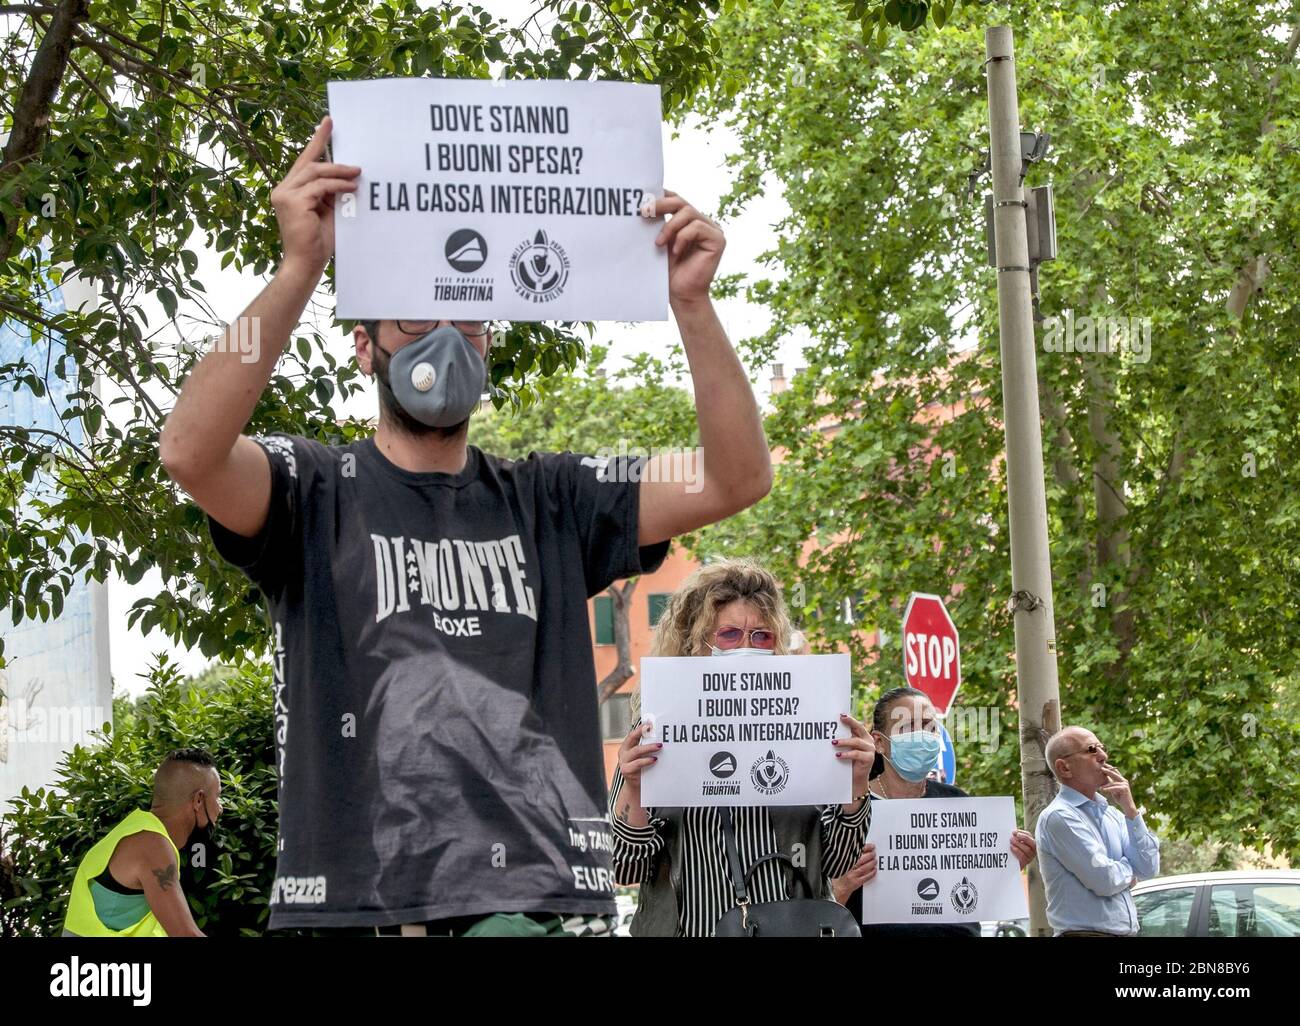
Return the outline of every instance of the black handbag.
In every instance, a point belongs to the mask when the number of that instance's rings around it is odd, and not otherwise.
[[[747,873],[743,871],[736,842],[731,808],[724,806],[720,809],[730,876],[738,904],[719,919],[714,931],[714,937],[861,937],[858,923],[848,909],[834,901],[814,898],[805,872],[783,853],[770,854],[759,858]],[[784,901],[751,903],[748,894],[749,878],[763,864],[770,861],[783,861],[788,864],[805,896]]]

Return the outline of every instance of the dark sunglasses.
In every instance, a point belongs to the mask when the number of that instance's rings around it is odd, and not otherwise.
[[[774,648],[776,637],[774,632],[766,629],[758,629],[748,630],[732,626],[719,628],[714,635],[719,648],[726,649],[739,647],[747,635],[752,641],[752,646],[757,648],[766,649]]]

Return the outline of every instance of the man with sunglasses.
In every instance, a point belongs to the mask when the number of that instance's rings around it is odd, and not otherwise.
[[[1140,928],[1130,888],[1138,881],[1159,874],[1159,840],[1146,827],[1126,779],[1109,763],[1106,749],[1090,730],[1072,725],[1050,737],[1044,756],[1061,789],[1039,816],[1036,828],[1039,861],[1046,892],[1048,918],[1056,936],[1135,936]]]
[[[771,486],[770,458],[752,389],[711,305],[709,290],[726,242],[718,226],[670,192],[646,216],[671,215],[655,242],[667,250],[669,297],[694,379],[700,444],[698,454],[657,456],[661,466],[635,467],[565,452],[504,461],[468,445],[468,421],[486,389],[492,324],[441,320],[365,320],[352,331],[359,370],[377,380],[380,420],[374,435],[339,447],[296,436],[246,437],[242,432],[334,250],[334,197],[355,190],[361,169],[323,160],[331,126],[327,118],[272,195],[285,253],[274,278],[243,315],[256,320],[263,345],[254,363],[235,345],[216,346],[192,371],[161,434],[161,457],[170,475],[207,514],[217,551],[248,574],[266,596],[272,624],[275,732],[280,785],[280,837],[270,916],[271,928],[355,928],[408,935],[584,932],[614,913],[605,789],[587,601],[617,579],[654,570],[673,537],[727,517],[758,500]]]

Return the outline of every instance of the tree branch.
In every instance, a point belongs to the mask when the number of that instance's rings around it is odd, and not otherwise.
[[[0,183],[19,166],[39,153],[48,129],[50,109],[62,83],[78,23],[87,17],[88,0],[61,0],[41,41],[15,109],[11,133],[0,162]],[[14,218],[12,222],[4,224],[0,240],[0,264],[4,263],[11,253],[18,234],[19,218]],[[21,207],[23,199],[16,189],[11,201],[15,207]]]
[[[597,0],[597,4],[606,15],[614,24],[627,43],[632,49],[638,61],[646,73],[649,80],[653,80],[653,71],[646,62],[641,49],[634,38],[629,34],[617,16],[613,14],[605,0]]]
[[[187,79],[163,68],[143,62],[111,45],[97,40],[82,31],[82,43],[97,54],[107,65],[146,88],[153,88],[152,84],[139,78],[138,74],[156,74],[180,88],[199,94],[199,90]],[[227,116],[247,149],[250,157],[257,163],[268,181],[275,181],[275,177],[264,154],[248,134],[247,128],[235,112],[229,96],[210,89],[205,96],[206,101]],[[177,104],[199,114],[199,109],[173,96]],[[216,119],[209,116],[209,120],[216,124]],[[222,99],[228,105],[223,108]]]

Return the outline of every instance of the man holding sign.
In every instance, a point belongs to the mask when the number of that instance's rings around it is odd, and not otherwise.
[[[359,369],[379,379],[379,424],[375,435],[342,447],[284,434],[258,439],[241,434],[334,250],[336,204],[357,189],[361,169],[324,160],[332,124],[326,118],[272,196],[285,252],[275,276],[240,319],[257,331],[262,349],[251,362],[239,345],[218,345],[192,371],[161,435],[161,459],[173,479],[207,512],[217,551],[248,574],[267,598],[273,626],[276,741],[280,784],[280,839],[270,927],[365,927],[408,935],[558,932],[584,916],[614,913],[603,773],[586,601],[615,579],[656,569],[674,535],[715,522],[753,503],[771,487],[770,458],[750,385],[710,303],[709,289],[725,244],[721,229],[674,193],[657,200],[647,215],[669,218],[651,244],[665,254],[668,293],[693,373],[701,449],[641,470],[571,454],[534,454],[519,463],[497,459],[467,444],[467,421],[485,387],[491,332],[481,321],[428,318],[423,310],[370,309],[367,315],[426,317],[419,321],[380,319],[353,332]]]

